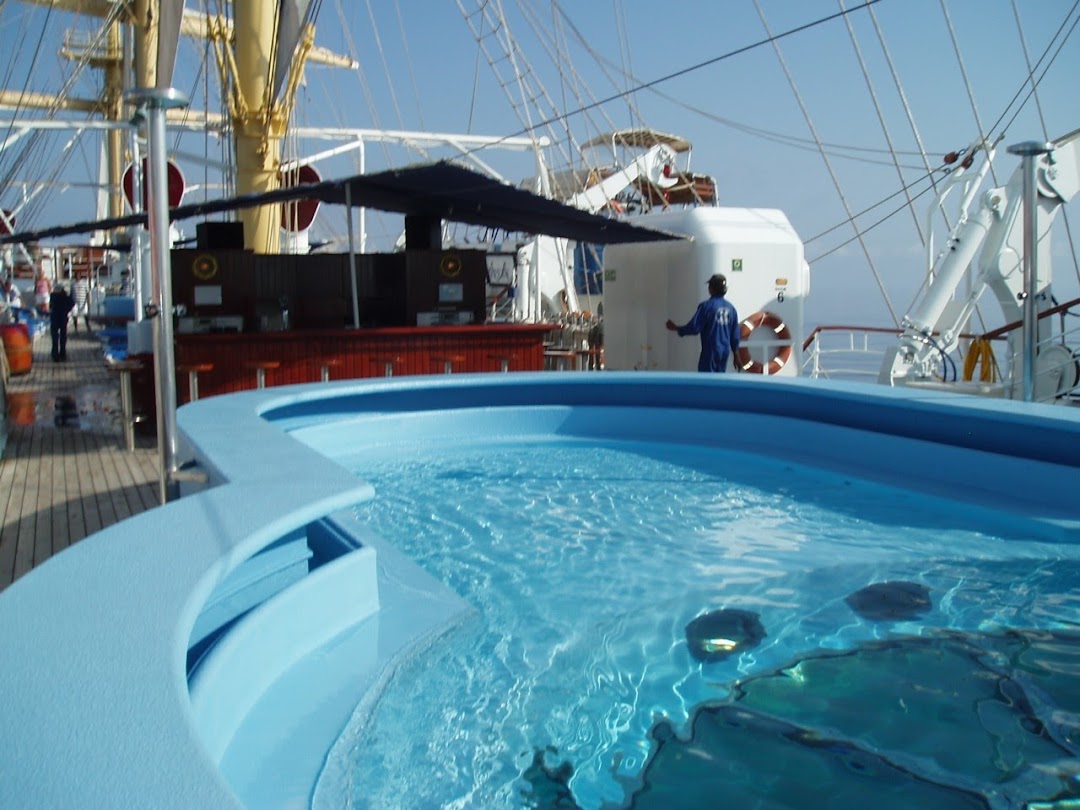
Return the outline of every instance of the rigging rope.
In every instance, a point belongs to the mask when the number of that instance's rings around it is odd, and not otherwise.
[[[649,81],[640,83],[634,90],[650,89],[676,78],[689,74],[701,69],[752,51],[760,47],[823,25],[848,14],[867,9],[883,0],[867,0],[857,8],[835,13],[787,30],[776,35],[741,47]],[[612,102],[621,99],[627,94],[620,92],[596,100],[575,110],[559,112],[555,115],[517,132],[508,134],[506,138],[531,134],[540,127],[550,127],[554,122],[566,121],[574,115],[580,115],[594,109],[600,109]],[[462,7],[462,12],[468,22],[469,18]],[[462,0],[456,0],[460,9]]]
[[[523,0],[517,0],[516,5],[550,62],[556,66],[560,81],[560,90],[565,93],[567,85],[567,65],[571,76],[576,75],[569,53],[563,54],[565,58],[560,58],[561,50],[557,39],[552,35],[549,39],[547,26],[539,19],[539,15]],[[546,127],[549,136],[557,148],[564,165],[573,166],[580,155],[579,142],[565,120],[560,120]],[[538,96],[544,99],[545,108],[540,105],[539,100],[533,101],[539,113],[547,115],[566,108],[565,95],[561,106],[556,106],[554,100],[529,63],[529,70],[539,86]],[[521,51],[504,17],[503,22],[504,37],[502,43],[508,58],[512,58],[514,51]],[[575,96],[580,104],[580,91],[576,83],[571,87]],[[556,132],[555,123],[561,126]]]
[[[358,56],[358,50],[340,0],[335,0],[335,7],[338,15],[349,56],[355,66],[354,71],[360,84],[362,93],[368,106],[368,110],[375,128],[379,129],[383,128],[379,118],[377,106],[374,101],[372,93]],[[387,164],[391,164],[389,149],[389,145],[383,141],[380,145]],[[342,119],[343,109],[335,104],[335,108],[340,122]]]
[[[586,97],[595,98],[587,84],[583,81],[574,66],[572,57],[563,40],[553,35],[550,42],[546,40],[547,30],[520,0],[518,4],[538,40],[544,48],[548,58],[557,68],[564,101],[560,109],[567,109],[565,94],[568,86],[577,105],[584,105]],[[565,131],[565,140],[569,147],[566,165],[580,165],[589,170],[601,168],[598,156],[583,154],[578,139],[570,128],[568,119],[564,118],[561,123]],[[583,114],[588,134],[596,135],[619,128],[605,109],[600,108]],[[552,0],[552,12],[555,17],[555,30],[562,32],[564,22],[569,23],[569,19],[556,0]],[[598,125],[592,116],[595,111],[603,119],[604,125]],[[627,98],[628,105],[633,112],[633,101]],[[612,80],[612,87],[619,86]],[[569,66],[568,72],[563,66]]]
[[[377,49],[389,92],[390,98],[396,115],[399,128],[405,129],[404,121],[391,77],[392,73],[386,57],[378,27],[370,0],[366,0],[366,6],[371,27],[371,31]]]
[[[538,130],[545,129],[552,143],[551,149],[561,152],[560,158],[569,166],[572,159],[572,152],[569,146],[554,129],[554,123],[565,123],[560,116],[548,114],[545,110],[556,110],[555,105],[523,54],[519,52],[510,33],[503,7],[499,0],[477,0],[479,14],[488,29],[487,33],[477,27],[471,15],[466,11],[461,0],[456,0],[457,5],[504,95],[518,119],[526,128],[515,134],[535,137]],[[488,43],[494,39],[503,54],[498,59],[493,55]],[[532,109],[549,116],[538,124],[533,122]],[[512,74],[511,78],[506,77],[500,65],[507,65]],[[478,147],[463,152],[463,157],[479,151]]]
[[[845,17],[844,22],[846,27],[869,94],[890,153],[893,157],[893,162],[900,184],[904,187],[904,178],[902,169],[895,152],[892,137],[873,82],[870,75],[850,17]],[[925,237],[911,198],[908,196],[908,203],[920,244],[925,245]],[[840,9],[845,9],[845,0],[838,0]]]
[[[472,133],[473,122],[478,94],[478,90],[480,69],[480,58],[483,50],[479,47],[477,47],[474,63],[473,82],[468,114],[466,132]],[[481,26],[480,33],[476,35],[482,39],[483,27]],[[481,23],[485,22],[482,17]],[[465,21],[468,22],[468,16]]]
[[[557,14],[559,5],[553,0],[550,5],[552,21],[552,37],[554,41],[556,52],[565,52],[567,57],[565,61],[570,63],[569,50],[564,47],[565,39],[563,32],[563,27]],[[561,109],[567,109],[569,105],[567,98],[567,80],[564,74],[563,60],[556,58],[556,68],[559,79],[559,88],[561,96]]]
[[[395,0],[395,9],[398,22],[399,33],[401,38],[403,51],[405,57],[408,75],[416,104],[419,125],[421,129],[426,129],[423,112],[420,102],[420,95],[413,66],[413,62],[408,44],[408,40],[406,36],[401,8],[399,0]]]
[[[625,21],[625,17],[621,13],[621,3],[617,0],[612,0],[614,18],[615,18],[620,61],[624,76],[632,74],[633,70],[630,58],[631,52],[629,45]],[[625,81],[623,89],[627,92],[625,97],[632,122],[636,118],[640,123],[641,119],[635,106],[632,102],[636,91],[629,81]]]
[[[1028,75],[1028,80],[1032,82],[1032,92],[1044,140],[1049,141],[1049,134],[1041,102],[1034,79],[1034,72],[1016,1],[1012,0],[1013,13]],[[1075,244],[1069,219],[1063,213],[1062,218],[1077,280],[1080,281],[1080,264],[1077,257]],[[1073,8],[1080,4],[1080,0]]]
[[[891,54],[887,46],[883,31],[878,20],[875,8],[869,8],[868,13],[873,26],[903,108],[907,120],[923,163],[923,168],[936,192],[937,184],[935,174],[930,165],[928,154],[923,142],[910,105]],[[942,208],[942,214],[947,228],[951,229],[947,213]],[[909,200],[909,204],[914,201]]]
[[[53,144],[55,136],[37,130],[21,143],[6,175],[0,179],[0,187],[5,187],[12,183],[15,172],[29,168],[34,176],[43,176],[46,180],[37,182],[37,186],[31,194],[23,199],[18,208],[23,218],[31,220],[41,212],[47,199],[41,192],[49,185],[60,185],[58,179],[67,167],[77,145],[89,169],[89,161],[84,152],[81,137],[83,132],[77,131],[61,148],[58,156],[48,151],[44,146]],[[69,76],[65,79],[51,106],[45,108],[43,117],[47,120],[53,120],[62,107],[61,102],[71,91],[85,69],[99,53],[102,43],[106,39],[110,26],[121,17],[124,9],[120,6],[113,6],[93,37],[87,41]],[[53,8],[50,4],[48,9],[27,75],[27,81],[20,94],[20,99],[16,107],[16,116],[23,108],[23,102],[31,77],[36,75],[36,66],[51,18]],[[41,165],[41,171],[33,171],[32,162]]]
[[[799,106],[808,127],[813,135],[815,142],[820,143],[816,127],[804,102],[777,41],[773,37],[772,32],[759,0],[754,0],[755,7],[766,32],[772,40],[773,49]],[[867,245],[860,232],[856,235],[869,266],[881,293],[885,304],[895,324],[899,324],[899,319],[891,302],[886,288]],[[819,145],[819,150],[831,179],[849,219],[853,221],[853,215],[850,205],[826,152]],[[841,14],[847,14],[844,9]]]
[[[818,146],[810,139],[744,124],[721,116],[687,102],[667,93],[654,86],[645,88],[652,94],[709,120],[731,129],[797,149],[818,152]],[[880,165],[892,165],[892,161],[881,161],[844,154],[843,152],[913,156],[925,158],[925,152],[898,150],[891,150],[822,141],[822,143],[835,158]],[[618,85],[604,67],[619,70],[616,66],[588,44],[571,22],[570,26],[582,45],[595,60],[613,86]],[[631,74],[628,79],[643,87],[644,82]],[[903,166],[912,170],[921,170],[923,167]],[[926,170],[931,171],[927,164]]]
[[[979,134],[979,138],[990,140],[990,133],[983,127],[965,64],[945,0],[939,0],[942,12],[946,22],[946,26],[954,51],[967,95]],[[992,181],[995,187],[999,185],[993,164],[991,162],[990,169]]]

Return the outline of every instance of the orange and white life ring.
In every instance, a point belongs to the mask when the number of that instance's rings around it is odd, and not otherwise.
[[[776,337],[769,337],[769,343],[783,342],[775,348],[773,356],[764,364],[753,359],[748,348],[743,345],[738,349],[736,362],[741,370],[748,373],[767,374],[777,374],[791,357],[792,349],[791,334],[787,326],[779,316],[767,311],[759,311],[744,319],[740,326],[741,342],[745,342],[757,328],[768,327]]]

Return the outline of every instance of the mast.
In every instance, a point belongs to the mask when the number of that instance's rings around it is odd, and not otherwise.
[[[166,34],[159,30],[163,18],[162,0],[132,0],[124,5],[110,0],[22,0],[27,3],[106,19],[106,32],[93,46],[67,46],[65,56],[86,59],[90,65],[103,70],[104,91],[99,99],[80,99],[0,90],[0,107],[64,109],[100,114],[110,122],[126,121],[123,95],[126,89],[122,26],[130,25],[134,35],[134,76],[129,78],[132,88],[156,88],[163,35],[172,45],[165,62],[175,56],[175,34],[206,38],[212,41],[224,96],[228,99],[237,166],[236,193],[243,194],[273,190],[280,185],[281,144],[285,135],[304,65],[309,61],[337,67],[355,67],[354,61],[314,45],[314,27],[310,21],[307,0],[234,0],[233,19],[178,8]],[[241,211],[246,246],[260,254],[279,250],[280,205]],[[125,202],[121,184],[125,165],[124,133],[119,128],[106,135],[106,151],[109,217],[123,216]],[[217,117],[189,111],[165,110],[166,117],[183,116],[187,122],[202,118],[208,126],[218,124]]]
[[[305,4],[296,0],[296,17],[274,4],[259,0],[235,0],[232,31],[221,17],[207,19],[207,30],[214,44],[223,86],[228,91],[236,160],[236,194],[241,195],[268,192],[280,187],[281,145],[286,132],[303,68],[314,43],[314,26],[309,22],[301,22],[300,6]],[[259,254],[276,253],[280,248],[280,204],[240,210],[240,219],[244,226],[245,247]],[[297,23],[289,30],[289,22]]]
[[[233,84],[233,117],[236,158],[236,192],[240,195],[271,191],[279,188],[280,150],[288,119],[275,108],[270,92],[271,62],[275,51],[274,28],[276,5],[255,0],[238,0],[234,7],[236,73]],[[280,208],[276,205],[242,210],[239,215],[244,227],[245,247],[264,254],[278,251]]]
[[[103,96],[104,116],[108,121],[120,121],[124,119],[122,35],[120,21],[114,18],[109,24],[107,35],[106,62],[103,66],[105,79]],[[125,133],[119,129],[110,129],[106,136],[106,165],[108,188],[108,215],[111,219],[125,214],[122,187],[123,159],[123,142]],[[111,232],[106,232],[106,242],[111,241]]]

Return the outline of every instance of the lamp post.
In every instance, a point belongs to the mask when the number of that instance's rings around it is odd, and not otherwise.
[[[1022,392],[1024,401],[1031,402],[1034,398],[1034,372],[1037,344],[1037,319],[1036,300],[1038,276],[1037,243],[1037,218],[1038,214],[1037,195],[1037,158],[1052,151],[1052,145],[1046,142],[1026,141],[1008,147],[1008,152],[1022,157],[1024,223],[1023,240],[1023,292],[1019,294],[1022,302],[1023,324],[1022,332],[1023,342],[1022,350],[1023,364]]]
[[[147,138],[147,211],[151,252],[151,291],[145,313],[147,318],[156,318],[153,336],[155,371],[155,395],[159,460],[159,500],[164,503],[177,496],[173,476],[177,469],[176,392],[175,388],[171,281],[166,154],[167,149],[165,119],[167,109],[187,106],[188,98],[175,89],[140,88],[125,94],[125,101],[143,109]]]

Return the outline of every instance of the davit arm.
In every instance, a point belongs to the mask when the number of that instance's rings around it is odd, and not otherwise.
[[[587,188],[568,199],[566,204],[593,212],[598,212],[608,205],[615,196],[643,176],[651,183],[661,188],[671,187],[677,180],[668,173],[676,158],[676,153],[666,144],[661,143],[655,145],[632,161],[623,168],[606,177],[603,181]]]
[[[1022,319],[1023,177],[1019,166],[1005,186],[991,189],[982,196],[978,209],[955,227],[936,265],[932,281],[902,321],[904,329],[896,352],[886,356],[884,371],[893,384],[933,378],[945,354],[955,349],[961,332],[986,288],[993,289],[1007,323]],[[1038,160],[1038,275],[1036,287],[1039,311],[1051,306],[1050,230],[1056,211],[1080,190],[1080,129],[1053,142],[1053,151]],[[978,252],[977,272],[966,295],[961,300],[953,297]]]

